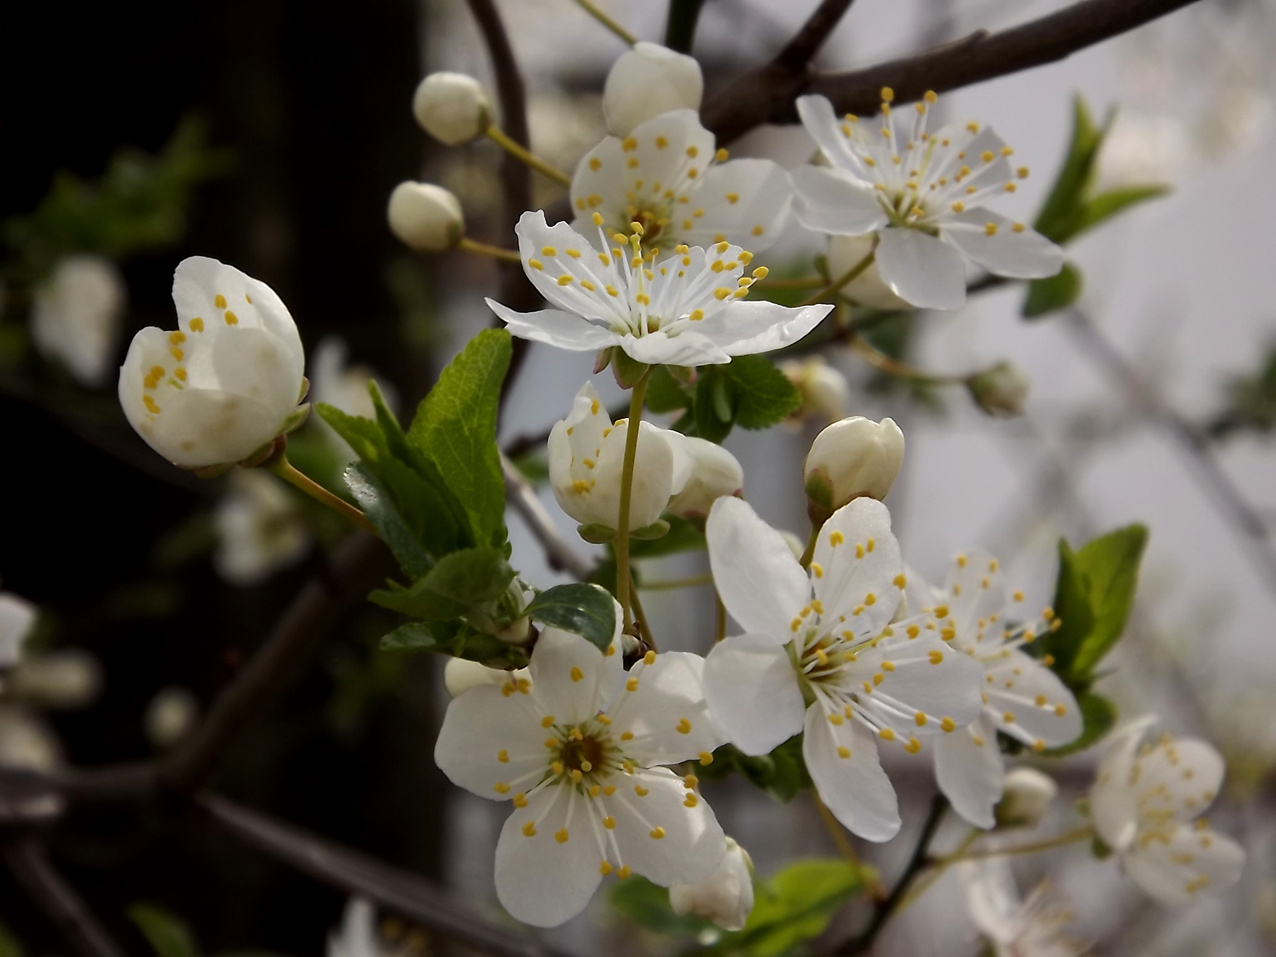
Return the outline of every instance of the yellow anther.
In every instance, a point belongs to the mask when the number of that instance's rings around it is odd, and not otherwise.
[[[658,840],[662,839],[667,835],[663,827],[658,826],[649,832],[649,836],[653,839]]]
[[[937,94],[932,89],[925,92],[923,99],[928,103],[932,104],[936,103],[938,98]]]
[[[688,319],[692,321],[699,321],[703,319],[705,315],[704,310],[697,308],[688,315]]]
[[[638,145],[638,140],[631,136],[622,141],[622,151],[629,152],[635,150]]]
[[[928,721],[928,716],[923,712],[919,711],[915,713],[914,719],[917,726],[921,727],[926,725]]]
[[[688,793],[685,797],[683,805],[688,808],[694,808],[698,805],[699,799],[694,793]]]
[[[626,690],[632,692],[637,691],[639,684],[637,677],[630,677],[626,683]]]
[[[224,320],[227,326],[234,326],[238,324],[239,320],[234,312],[227,310],[224,314]]]
[[[640,797],[645,797],[650,793],[648,789],[640,785],[635,785],[634,790],[635,794]]]
[[[938,665],[943,661],[944,657],[942,651],[936,650],[931,650],[928,654],[928,659],[932,665]]]
[[[838,746],[837,751],[839,758],[844,759],[849,759],[851,756],[851,750],[845,746]]]
[[[584,672],[577,666],[573,666],[570,671],[570,677],[573,682],[578,682],[584,679]]]
[[[720,287],[714,290],[714,298],[721,301],[726,299],[734,291],[724,287]]]
[[[505,749],[501,749],[498,753],[498,761],[502,763],[509,763],[509,758],[508,751]]]
[[[566,827],[555,832],[554,837],[556,842],[561,844],[566,843],[569,839],[569,833]]]
[[[537,832],[534,822],[528,821],[522,826],[522,833],[528,838],[535,836]]]
[[[699,763],[705,767],[713,763],[713,753],[706,751],[701,751],[698,755]]]
[[[692,145],[687,147],[685,152],[688,157],[695,158],[697,157],[699,152],[697,147],[694,145]]]
[[[956,726],[954,721],[949,717],[943,717],[941,720],[941,727],[944,732],[949,733],[955,730]]]
[[[864,603],[870,606],[876,604],[876,598],[874,593],[869,593],[865,596]],[[871,539],[869,551],[872,551],[871,544]]]
[[[725,148],[719,148],[715,153],[715,161],[721,163],[726,161],[729,156],[729,151]]]
[[[880,91],[880,97],[883,103],[887,103],[888,104],[894,101],[895,94],[892,88],[888,86],[883,86]]]
[[[626,741],[632,740],[634,736],[632,731],[624,731],[620,736],[621,740]]]
[[[501,782],[497,782],[494,786],[495,791],[500,794],[507,794],[511,789],[508,784]]]
[[[765,232],[764,228],[761,224],[757,224],[750,231],[753,236],[762,236]]]
[[[883,673],[879,672],[873,675],[873,682],[874,686],[880,685],[884,680],[885,677]]]
[[[856,543],[856,558],[862,559],[865,555],[865,551],[863,545],[860,543]]]
[[[143,401],[146,408],[151,414],[157,414],[160,412],[160,408],[153,398],[148,395],[144,395]]]
[[[1061,717],[1065,716],[1067,712],[1067,707],[1063,704],[1057,704],[1054,708],[1054,712],[1057,716]]]
[[[910,639],[914,639],[920,634],[920,628],[915,624],[911,624],[906,630],[907,635]]]
[[[909,754],[916,754],[920,752],[921,748],[920,741],[914,736],[910,736],[909,740],[904,747]]]
[[[895,734],[893,730],[889,728],[882,728],[878,734],[881,739],[889,742],[895,740]]]
[[[534,269],[539,270],[543,270],[543,263],[539,259],[531,258],[528,261],[528,266]]]
[[[845,720],[841,714],[836,713],[827,714],[828,721],[835,726],[841,726]]]
[[[216,308],[221,309],[225,309],[226,305],[226,300],[223,294],[216,294],[214,301]]]
[[[190,327],[192,331],[197,333],[204,331],[204,320],[198,316],[190,320]]]
[[[675,729],[680,733],[685,735],[690,733],[692,729],[691,722],[685,717],[680,719],[680,720]]]
[[[992,222],[987,222],[985,225],[985,234],[990,237],[996,235],[997,231],[997,225]]]
[[[880,666],[884,672],[894,672],[896,668],[893,662],[889,661],[883,661]]]
[[[942,619],[948,616],[949,612],[948,606],[942,604],[935,607],[934,612],[936,619]]]
[[[824,574],[823,566],[816,562],[812,562],[810,568],[811,572],[817,578],[822,578]]]
[[[525,793],[521,792],[515,794],[512,800],[513,803],[516,808],[523,808],[527,806],[528,802]]]

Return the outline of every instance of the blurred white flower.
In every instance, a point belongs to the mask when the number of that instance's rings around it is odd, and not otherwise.
[[[619,137],[626,137],[640,124],[659,115],[677,110],[699,110],[703,93],[703,77],[698,63],[694,58],[654,43],[641,41],[620,56],[610,70],[604,85],[603,110],[611,131]]]
[[[143,726],[146,736],[153,746],[162,749],[168,748],[182,738],[194,725],[199,713],[199,702],[189,689],[178,686],[168,686],[157,692],[148,705],[143,717]]]
[[[352,896],[344,909],[341,927],[337,933],[328,935],[327,957],[389,957],[390,951],[382,943],[376,927],[375,909],[369,900]]]
[[[369,390],[369,382],[375,379],[383,398],[391,410],[396,410],[398,403],[395,391],[377,376],[373,369],[364,364],[348,364],[348,349],[344,340],[337,336],[326,336],[315,349],[311,362],[311,401],[333,406],[349,415],[374,419],[376,412]],[[311,421],[349,461],[357,457],[353,450],[321,417],[315,416]]]
[[[680,491],[675,487],[674,496],[667,506],[667,510],[678,517],[702,524],[707,517],[714,501],[723,496],[742,496],[743,469],[735,456],[720,446],[701,438],[685,436],[673,431],[661,430],[673,447],[675,456],[684,458],[688,462],[687,474]],[[675,486],[681,478],[681,470],[676,469]]]
[[[880,309],[899,309],[908,307],[909,303],[894,293],[882,279],[876,259],[857,276],[840,287],[840,292],[860,305]],[[830,235],[826,254],[828,275],[833,279],[845,275],[860,263],[874,248],[875,238],[874,234],[849,236],[845,235]]]
[[[973,922],[992,946],[994,957],[1077,957],[1090,952],[1087,946],[1064,935],[1061,931],[1074,917],[1065,903],[1052,897],[1048,883],[1040,884],[1025,901],[1021,901],[1010,864],[1004,857],[994,857],[979,862],[962,864],[959,871],[966,889],[967,910]]]
[[[995,808],[995,817],[998,825],[1017,827],[1036,827],[1057,795],[1059,788],[1053,778],[1035,768],[1020,766],[1009,771],[1004,777],[1002,798]]]
[[[288,489],[273,476],[259,470],[240,470],[229,475],[226,493],[217,504],[213,516],[218,545],[213,555],[213,564],[219,575],[232,584],[246,586],[258,584],[275,572],[299,562],[307,552],[311,538],[297,503]]]
[[[726,931],[738,931],[744,927],[754,903],[753,868],[749,855],[735,840],[726,837],[727,852],[717,870],[707,879],[696,884],[670,886],[669,893],[671,908],[679,915],[691,914],[711,920]]]
[[[414,92],[413,111],[419,124],[426,132],[446,145],[462,145],[483,134],[494,121],[494,111],[486,90],[478,80],[466,74],[450,72],[436,72],[425,77]]]
[[[304,354],[298,330],[286,307],[270,287],[231,267],[209,258],[190,257],[178,265],[174,278],[173,292],[180,328],[169,333],[152,326],[139,331],[132,341],[119,378],[119,398],[128,421],[154,450],[179,467],[195,469],[242,461],[267,445],[286,428],[301,399],[304,380]]]
[[[62,362],[77,380],[88,386],[101,386],[109,381],[119,335],[120,318],[126,301],[127,290],[122,278],[112,262],[100,256],[82,254],[67,257],[58,263],[49,279],[35,290],[31,321],[33,341],[43,356]]]
[[[965,303],[965,259],[998,276],[1036,278],[1057,274],[1063,263],[1063,250],[1022,223],[1013,222],[985,208],[984,203],[1016,188],[1015,179],[1028,175],[1027,167],[1013,169],[1007,159],[1013,151],[990,130],[976,123],[948,126],[932,134],[927,128],[929,108],[937,98],[931,92],[901,119],[891,107],[893,92],[884,88],[881,121],[847,116],[839,120],[825,96],[801,96],[796,104],[803,123],[833,168],[806,166],[792,171],[797,219],[806,227],[821,233],[857,236],[876,235],[875,264],[882,281],[901,299],[923,308],[955,308]]]
[[[50,708],[71,709],[83,707],[92,702],[100,692],[103,681],[102,666],[90,652],[79,648],[67,648],[24,656],[11,674],[10,689],[13,695],[33,704]]]
[[[0,704],[0,767],[41,772],[54,771],[61,761],[62,753],[61,745],[56,736],[43,721],[24,707],[8,704]]]
[[[832,366],[821,356],[816,355],[804,360],[787,360],[779,364],[780,368],[802,395],[802,405],[791,418],[791,422],[798,423],[807,418],[821,419],[828,423],[846,417],[850,403],[850,386],[844,374]]]
[[[461,204],[454,194],[437,184],[406,181],[395,187],[388,202],[387,219],[390,229],[397,238],[412,249],[423,252],[436,252],[455,247],[465,235],[465,221]]]
[[[8,668],[15,664],[20,658],[24,642],[31,632],[38,615],[36,606],[12,593],[0,591],[0,668]]]

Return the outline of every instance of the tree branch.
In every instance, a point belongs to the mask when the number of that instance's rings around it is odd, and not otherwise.
[[[562,952],[540,941],[505,929],[487,920],[428,881],[350,849],[275,820],[216,795],[198,795],[197,804],[212,825],[240,841],[316,879],[350,894],[363,895],[446,937],[483,953],[507,957],[562,957]]]
[[[505,481],[507,498],[523,518],[543,547],[550,566],[556,570],[568,572],[579,580],[587,581],[593,573],[593,566],[574,551],[558,532],[551,517],[541,503],[534,490],[523,478],[511,461],[502,453],[501,463]]]
[[[813,74],[806,62],[780,66],[776,60],[743,77],[708,103],[702,111],[702,123],[717,135],[719,145],[726,144],[761,123],[797,123],[794,99],[803,94],[816,93],[828,96],[837,112],[872,114],[879,109],[881,87],[891,86],[900,102],[918,99],[928,90],[945,91],[1061,60],[1073,53],[1130,30],[1197,1],[1193,0],[1082,0],[1064,10],[994,34],[981,30],[953,43],[860,70],[837,74]]]
[[[50,862],[41,841],[33,837],[24,837],[13,843],[0,846],[0,854],[16,880],[62,934],[73,951],[86,957],[124,957],[124,952],[107,933],[78,894]]]
[[[771,62],[795,72],[803,72],[844,16],[854,0],[823,0],[820,4],[790,41]]]

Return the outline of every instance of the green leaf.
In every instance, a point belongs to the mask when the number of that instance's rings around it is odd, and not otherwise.
[[[646,406],[652,413],[663,414],[692,407],[692,394],[671,375],[667,367],[662,365],[654,368],[647,385]]]
[[[0,921],[0,957],[23,957],[24,952],[21,944],[17,938],[12,934],[4,923]]]
[[[459,617],[477,606],[501,597],[506,591],[515,574],[501,550],[489,548],[462,549],[445,555],[424,575],[405,588],[392,585],[391,589],[374,591],[369,597],[373,602],[406,615],[428,621],[443,621]]]
[[[182,920],[170,912],[155,905],[144,903],[135,903],[127,909],[128,916],[139,928],[158,957],[196,957],[199,951],[189,926]]]
[[[1053,276],[1030,281],[1027,286],[1027,294],[1020,314],[1027,319],[1037,318],[1072,305],[1079,297],[1083,290],[1083,280],[1079,269],[1070,262],[1065,262],[1060,272]]]
[[[1073,555],[1074,564],[1087,580],[1093,627],[1076,652],[1073,664],[1074,673],[1090,676],[1100,661],[1121,637],[1134,600],[1140,562],[1148,537],[1147,527],[1136,524],[1119,529],[1091,541]]]
[[[362,461],[374,465],[389,458],[389,450],[385,437],[377,423],[372,420],[350,415],[331,405],[324,403],[317,403],[314,407],[319,416],[343,439],[348,443]]]
[[[464,623],[454,622],[408,623],[381,638],[380,647],[382,651],[413,653],[430,652],[476,661],[489,667],[507,669],[526,667],[530,657],[524,647],[507,643],[496,637]]]
[[[479,333],[442,373],[438,381],[420,405],[408,432],[408,443],[435,466],[468,515],[475,545],[500,545],[505,541],[504,516],[504,484],[496,442],[496,419],[501,388],[512,354],[511,338],[505,330],[485,330]]]
[[[391,550],[401,568],[414,577],[425,574],[431,564],[430,555],[414,529],[400,512],[393,500],[370,475],[368,466],[354,462],[344,472],[343,477],[351,495]]]
[[[640,876],[634,876],[614,884],[609,899],[613,907],[645,930],[672,937],[692,939],[706,933],[717,936],[721,933],[711,921],[691,915],[681,916],[675,913],[670,905],[668,890]]]
[[[771,361],[760,355],[744,355],[735,358],[722,369],[732,388],[736,424],[745,429],[754,430],[767,428],[780,422],[798,410],[802,401],[800,391]]]
[[[698,436],[712,442],[721,443],[732,430],[732,411],[729,404],[725,402],[721,392],[725,388],[722,367],[716,365],[702,369],[696,384],[694,411],[695,430]]]
[[[1093,197],[1086,202],[1077,221],[1073,237],[1132,206],[1168,194],[1171,190],[1169,186],[1164,184],[1147,184],[1116,188]]]
[[[1042,757],[1064,757],[1087,749],[1100,741],[1115,726],[1118,716],[1115,706],[1106,698],[1089,691],[1080,691],[1076,695],[1083,719],[1083,730],[1077,739],[1065,745],[1040,752]]]
[[[788,803],[802,790],[812,785],[803,757],[801,736],[794,736],[766,755],[748,756],[731,745],[723,745],[713,752],[713,762],[698,768],[697,775],[709,780],[721,780],[736,771],[780,803]]]
[[[537,623],[581,635],[605,653],[611,644],[616,631],[615,604],[611,594],[599,585],[586,583],[569,583],[549,588],[535,597],[525,610],[525,614]]]
[[[1036,231],[1057,243],[1064,243],[1075,234],[1084,194],[1092,181],[1095,161],[1106,130],[1112,119],[1112,113],[1106,118],[1103,126],[1097,126],[1084,98],[1078,95],[1073,102],[1073,129],[1064,164],[1034,224]]]

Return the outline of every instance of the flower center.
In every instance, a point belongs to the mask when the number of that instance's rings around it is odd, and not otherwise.
[[[662,232],[669,222],[667,207],[653,208],[643,205],[636,205],[631,195],[631,201],[627,208],[627,215],[631,223],[638,223],[642,228],[641,235],[645,244],[651,247],[660,248],[659,240]]]
[[[603,714],[596,719],[570,726],[551,725],[551,736],[544,742],[552,757],[545,780],[557,783],[571,783],[582,788],[588,788],[604,781],[617,771],[625,769],[628,762],[620,748],[613,740]]]

